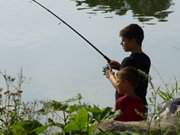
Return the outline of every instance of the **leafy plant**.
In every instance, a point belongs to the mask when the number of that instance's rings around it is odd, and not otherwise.
[[[112,120],[117,114],[117,112],[114,112],[111,107],[102,108],[96,105],[90,105],[82,102],[82,97],[79,93],[76,97],[63,101],[57,101],[53,100],[45,101],[40,101],[28,102],[26,103],[21,100],[23,89],[22,91],[22,86],[24,79],[22,69],[17,79],[14,77],[12,77],[5,72],[5,73],[0,72],[0,74],[5,81],[4,86],[0,88],[0,135],[96,135],[140,135],[140,132],[128,132],[130,131],[122,132],[104,131],[98,128],[98,123],[108,120]],[[176,97],[179,93],[180,88],[177,82],[174,87],[168,88],[166,90],[162,90],[160,87],[156,88],[152,85],[151,97],[149,98],[149,102],[151,106],[149,115],[148,120],[150,126],[153,119],[158,117],[160,113],[162,106],[169,101]],[[168,130],[166,131],[162,130],[160,134],[167,134]],[[153,134],[149,128],[149,132],[146,133],[150,135]],[[180,133],[180,128],[177,128],[177,133]],[[159,99],[163,100],[160,104]],[[96,132],[97,128],[99,132]],[[177,125],[180,125],[178,122]]]
[[[38,112],[44,115],[48,116],[48,125],[59,127],[62,134],[71,135],[71,134],[74,135],[74,134],[81,135],[81,134],[86,135],[92,135],[95,131],[97,127],[97,124],[104,120],[113,118],[114,115],[115,117],[115,112],[112,111],[112,108],[108,107],[104,108],[101,108],[95,105],[91,105],[83,104],[82,105],[79,93],[78,96],[73,99],[65,101],[66,102],[60,102],[52,100],[52,101],[43,102],[43,106]]]

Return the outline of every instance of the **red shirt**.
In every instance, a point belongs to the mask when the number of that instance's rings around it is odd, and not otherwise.
[[[116,100],[115,109],[116,110],[120,110],[121,113],[120,114],[115,120],[122,121],[139,121],[144,120],[143,115],[144,117],[144,108],[143,99],[142,101],[139,97],[133,96],[121,96]]]

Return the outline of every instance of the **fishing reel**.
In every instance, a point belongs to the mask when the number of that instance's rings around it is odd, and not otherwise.
[[[104,76],[105,75],[107,74],[107,73],[110,69],[109,65],[105,65],[107,66],[104,66],[102,71]]]

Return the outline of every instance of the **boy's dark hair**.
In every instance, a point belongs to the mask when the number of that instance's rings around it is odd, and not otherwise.
[[[119,79],[126,80],[128,80],[134,88],[135,89],[136,89],[141,81],[145,80],[145,76],[135,68],[133,67],[125,67],[123,68],[119,71],[116,73],[116,77]]]
[[[143,30],[139,25],[135,24],[131,24],[127,26],[120,31],[120,36],[128,39],[133,39],[133,37],[140,46],[142,45],[142,42],[144,38],[144,31]]]

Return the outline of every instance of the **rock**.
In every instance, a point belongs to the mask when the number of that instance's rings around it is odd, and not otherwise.
[[[102,131],[106,132],[110,131],[111,132],[120,132],[127,131],[132,133],[133,132],[137,132],[141,134],[142,135],[146,135],[150,133],[152,134],[150,135],[158,135],[164,133],[166,133],[166,135],[177,135],[177,130],[179,129],[180,132],[180,98],[178,98],[170,102],[164,107],[159,116],[160,117],[152,118],[151,120],[136,122],[123,122],[111,120],[102,122],[98,126],[99,132],[103,132]]]
[[[158,135],[162,132],[168,131],[166,132],[169,133],[165,135],[176,135],[176,125],[169,123],[160,122],[156,121],[149,122],[145,121],[137,122],[128,122],[112,121],[108,121],[101,123],[98,127],[98,129],[101,131],[108,132],[106,131],[115,132],[121,132],[125,131],[132,132],[137,132],[141,134],[142,135],[144,134],[145,135],[149,133],[151,133],[151,135]]]

